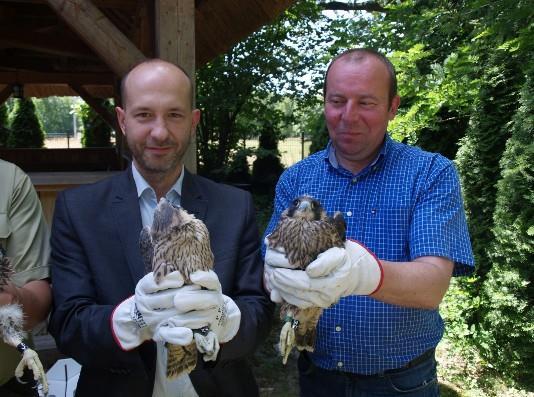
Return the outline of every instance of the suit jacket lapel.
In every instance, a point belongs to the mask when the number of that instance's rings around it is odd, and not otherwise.
[[[111,203],[112,211],[112,216],[115,220],[115,224],[121,245],[129,267],[132,280],[134,287],[144,275],[144,268],[140,254],[139,241],[139,237],[142,226],[138,197],[134,182],[130,164],[130,167],[118,177],[114,186],[113,198]]]
[[[206,217],[207,209],[208,202],[203,196],[196,181],[197,177],[191,174],[191,173],[184,169],[185,171],[184,178],[182,186],[181,206],[190,213],[194,214],[196,218],[200,219],[204,221]]]

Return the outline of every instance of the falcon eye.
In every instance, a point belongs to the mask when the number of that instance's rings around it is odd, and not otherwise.
[[[293,201],[293,205],[296,206],[298,206],[300,201],[298,200],[300,199],[296,199]]]

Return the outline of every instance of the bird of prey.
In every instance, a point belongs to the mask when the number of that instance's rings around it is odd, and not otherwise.
[[[140,246],[146,272],[153,272],[155,282],[159,284],[164,277],[174,271],[179,271],[184,279],[184,285],[192,284],[190,274],[198,270],[206,271],[213,269],[214,258],[210,246],[209,233],[204,223],[182,208],[173,205],[163,197],[155,209],[153,222],[151,227],[145,226],[142,230],[140,236]],[[216,336],[207,325],[199,330],[194,330],[194,340],[189,346],[167,345],[167,378],[174,378],[185,372],[189,373],[195,368],[197,361],[197,350],[204,354],[204,360],[215,360],[219,350],[219,344]]]
[[[15,376],[20,379],[23,375],[25,367],[30,369],[33,373],[32,387],[40,397],[48,394],[48,385],[43,367],[36,352],[28,347],[23,341],[26,335],[23,329],[24,318],[22,306],[18,303],[11,303],[13,304],[0,305],[0,336],[5,343],[16,348],[22,355],[21,361],[17,366],[15,370]],[[10,260],[6,255],[4,250],[0,247],[0,293],[7,286],[13,271]]]
[[[292,268],[298,270],[304,270],[321,252],[333,247],[344,247],[346,226],[343,216],[340,212],[336,212],[333,217],[329,217],[319,201],[309,196],[304,195],[295,199],[291,204],[282,214],[279,222],[272,233],[267,238],[270,248],[284,252]],[[300,351],[304,350],[313,351],[316,337],[316,326],[323,309],[318,307],[302,309],[283,301],[280,308],[280,317],[284,322],[281,332],[279,345],[284,365],[294,345]]]

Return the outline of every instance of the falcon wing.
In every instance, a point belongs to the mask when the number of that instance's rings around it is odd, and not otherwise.
[[[154,252],[154,247],[151,235],[150,229],[147,225],[141,230],[139,242],[140,250],[144,266],[145,272],[146,273],[152,272],[152,264]]]

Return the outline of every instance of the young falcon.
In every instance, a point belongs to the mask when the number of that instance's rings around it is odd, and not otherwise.
[[[155,281],[158,285],[165,276],[174,271],[179,271],[184,279],[184,285],[192,284],[190,274],[198,270],[206,271],[213,269],[214,258],[211,250],[208,231],[204,223],[182,208],[174,206],[163,197],[159,202],[154,213],[154,219],[151,227],[146,226],[142,229],[140,237],[140,246],[146,272],[153,271]],[[167,343],[167,378],[174,378],[185,372],[189,373],[195,368],[197,361],[197,349],[204,354],[204,360],[215,360],[219,350],[219,344],[216,335],[206,326],[199,330],[194,330],[194,342],[187,346],[171,345]]]
[[[38,395],[47,395],[48,391],[48,385],[45,372],[38,356],[36,352],[28,347],[24,342],[25,334],[23,328],[24,318],[22,306],[16,302],[15,303],[4,305],[0,305],[0,335],[6,344],[14,347],[22,354],[22,358],[15,370],[15,376],[20,379],[23,375],[25,367],[33,371],[33,382],[32,386]],[[8,284],[13,271],[10,261],[4,250],[0,247],[0,293]]]
[[[282,213],[279,223],[271,234],[267,237],[269,248],[284,252],[293,269],[302,270],[322,252],[333,247],[344,247],[346,226],[342,213],[336,212],[333,217],[329,217],[319,201],[309,196],[303,195],[294,200],[290,206]],[[294,345],[300,351],[304,350],[313,351],[316,337],[316,326],[323,309],[318,307],[314,307],[306,309],[302,309],[285,302],[280,306],[280,318],[285,321],[280,336],[280,351],[285,365],[288,357]]]

